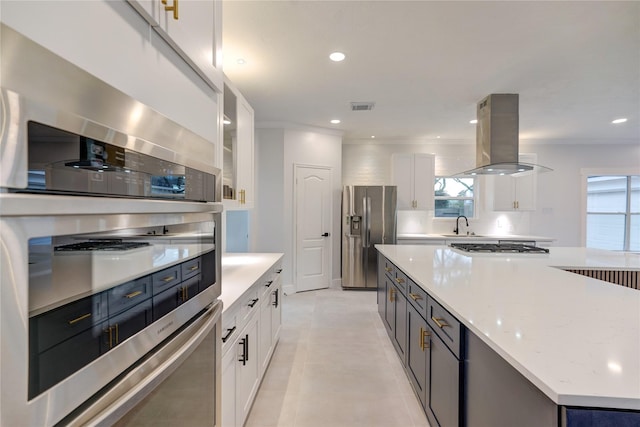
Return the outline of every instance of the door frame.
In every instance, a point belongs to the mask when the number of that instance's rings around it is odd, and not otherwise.
[[[293,280],[295,284],[295,288],[294,292],[298,292],[298,254],[297,239],[298,199],[297,195],[298,175],[300,169],[316,169],[328,171],[330,176],[329,183],[330,181],[329,213],[329,228],[331,235],[329,240],[328,257],[328,265],[327,269],[329,273],[328,284],[328,288],[332,287],[333,277],[333,251],[334,241],[336,237],[333,232],[334,222],[333,190],[334,168],[326,165],[317,165],[302,163],[293,163],[293,177],[292,200],[293,215],[292,228],[292,254]]]

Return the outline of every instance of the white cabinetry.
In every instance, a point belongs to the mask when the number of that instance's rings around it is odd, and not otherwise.
[[[278,340],[281,326],[281,261],[279,260],[265,269],[261,277],[252,284],[239,284],[246,287],[246,291],[223,312],[222,383],[222,425],[226,427],[238,427],[244,425],[261,381],[264,375]],[[223,267],[223,278],[224,286],[238,286],[238,283],[232,280],[226,281]],[[223,303],[225,298],[223,287]]]
[[[237,89],[227,80],[224,86],[224,114],[225,118],[224,133],[223,192],[225,209],[252,209],[255,200],[254,187],[254,112],[251,106]]]
[[[537,172],[530,172],[524,175],[515,177],[513,176],[492,176],[493,180],[494,196],[494,211],[534,211],[536,207]],[[535,155],[530,155],[524,154],[520,156],[520,161],[526,163],[535,163]]]
[[[393,184],[397,186],[397,209],[402,210],[412,209],[421,210],[434,210],[435,156],[430,154],[423,154],[419,153],[413,154],[396,153],[392,155],[392,174]]]
[[[222,76],[219,51],[221,51],[222,6],[220,1],[182,0],[127,0],[158,33],[210,86],[218,91],[222,91]]]

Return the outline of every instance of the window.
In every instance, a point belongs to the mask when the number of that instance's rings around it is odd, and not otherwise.
[[[587,202],[586,243],[587,247],[613,250],[640,251],[640,176],[634,175],[632,176],[588,176],[587,181]]]
[[[455,217],[462,215],[470,218],[475,216],[475,195],[474,191],[475,183],[475,178],[471,177],[467,178],[441,177],[436,177],[434,186],[435,196],[435,217]]]

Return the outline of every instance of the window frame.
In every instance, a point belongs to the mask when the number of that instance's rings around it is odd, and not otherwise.
[[[589,214],[596,214],[605,215],[609,214],[616,215],[624,215],[625,219],[625,231],[623,247],[622,251],[630,251],[631,225],[631,216],[635,214],[630,211],[631,207],[630,201],[631,195],[630,188],[632,176],[640,176],[640,170],[637,169],[601,168],[599,169],[582,169],[581,172],[582,179],[581,180],[582,187],[581,196],[581,245],[587,248],[587,219]],[[626,177],[627,181],[626,196],[627,201],[625,211],[617,213],[611,212],[587,212],[588,198],[588,179],[595,176],[621,176]]]
[[[433,220],[450,220],[455,217],[436,216],[436,209],[435,205],[437,200],[471,200],[473,203],[473,216],[467,219],[478,219],[478,210],[479,206],[478,199],[478,185],[479,181],[477,176],[463,176],[465,177],[450,175],[435,175],[434,180],[434,190],[433,197],[434,195],[433,216]],[[441,178],[450,179],[461,179],[461,178],[473,180],[473,197],[436,196],[435,191],[435,185],[436,181]]]

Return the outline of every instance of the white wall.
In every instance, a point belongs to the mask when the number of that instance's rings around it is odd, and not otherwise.
[[[294,238],[294,209],[293,205],[294,185],[294,165],[306,165],[324,166],[332,169],[333,194],[332,237],[332,270],[331,274],[332,286],[339,286],[341,274],[340,257],[340,220],[342,177],[342,139],[340,135],[315,129],[295,128],[257,128],[255,134],[256,193],[257,197],[252,216],[251,252],[283,252],[283,283],[286,289],[295,291],[293,258],[295,245]]]
[[[480,177],[477,190],[480,200],[477,207],[478,218],[470,220],[471,230],[479,233],[535,235],[556,238],[555,246],[578,246],[582,245],[581,169],[602,167],[623,169],[640,168],[640,140],[633,144],[616,144],[594,141],[581,145],[550,141],[522,141],[519,152],[536,154],[538,164],[553,168],[553,172],[543,173],[538,176],[537,209],[533,212],[493,212],[493,192],[488,177]],[[475,163],[475,143],[471,141],[446,141],[415,143],[395,143],[391,141],[378,141],[370,143],[351,143],[347,140],[343,145],[343,185],[368,185],[391,184],[391,155],[396,152],[431,153],[436,154],[436,175],[449,175],[472,168]],[[438,233],[448,233],[453,231],[453,219],[435,219],[429,232]]]

